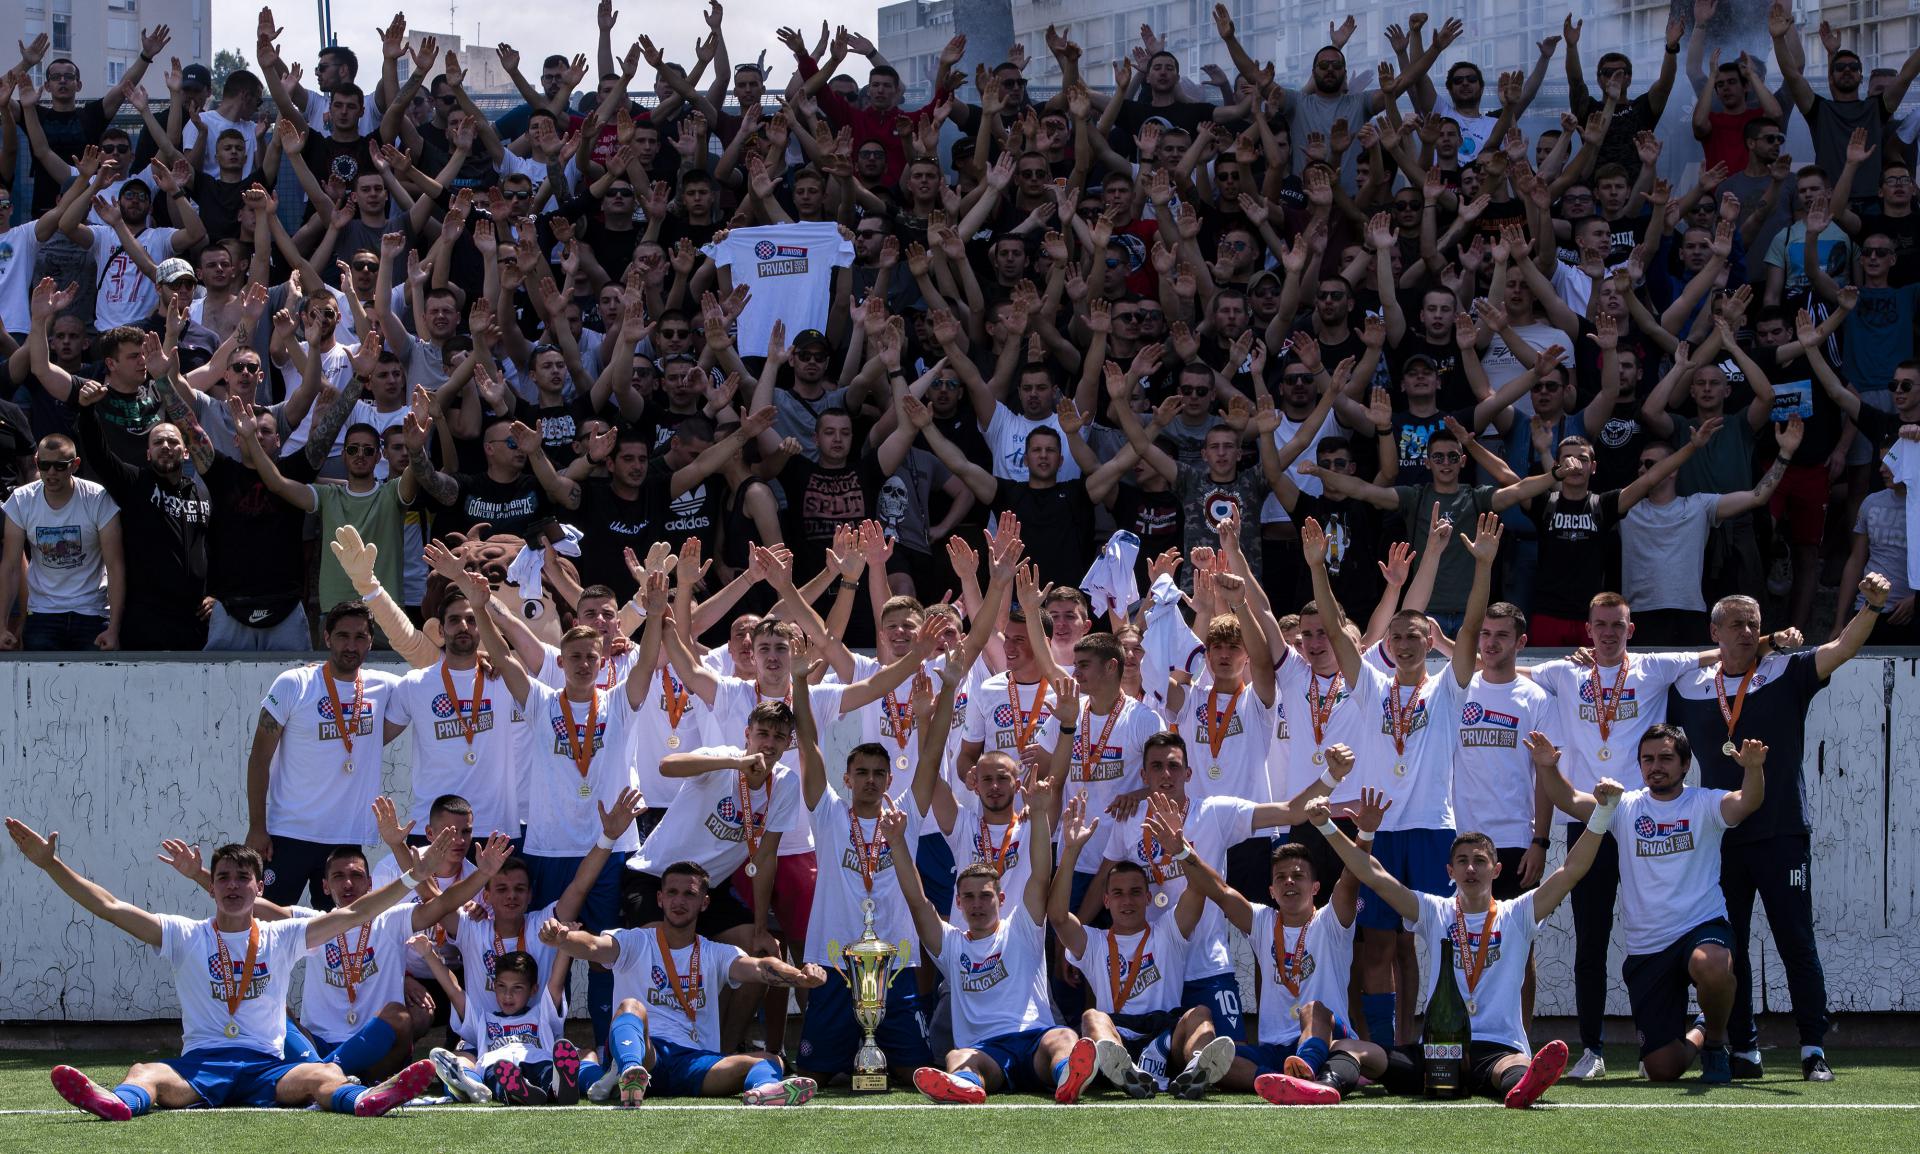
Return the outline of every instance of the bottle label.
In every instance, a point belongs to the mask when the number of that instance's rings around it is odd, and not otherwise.
[[[1430,1062],[1449,1060],[1458,1061],[1464,1059],[1465,1047],[1457,1044],[1423,1044],[1423,1051],[1425,1059]]]

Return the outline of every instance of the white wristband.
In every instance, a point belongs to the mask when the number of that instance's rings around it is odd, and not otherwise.
[[[1605,835],[1617,810],[1617,798],[1603,803],[1597,802],[1586,824],[1587,830],[1598,835]]]
[[[1326,837],[1331,837],[1339,832],[1337,825],[1331,820],[1316,823],[1315,828]]]
[[[418,887],[420,883],[410,868],[400,876],[399,880],[405,888],[410,890]]]
[[[615,846],[615,839],[608,837],[604,833],[596,839],[596,844],[598,848],[611,851]]]
[[[362,598],[363,603],[370,603],[379,598],[385,595],[385,590],[377,581],[371,591],[365,594]]]
[[[1324,769],[1319,777],[1319,781],[1330,788],[1334,788],[1338,786],[1340,779],[1334,775],[1331,768]]]

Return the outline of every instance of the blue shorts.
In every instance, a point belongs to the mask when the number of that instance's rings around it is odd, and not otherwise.
[[[829,966],[824,984],[810,991],[795,1068],[813,1074],[851,1073],[863,1033],[857,1022],[849,990],[841,974]],[[911,1069],[934,1064],[921,1014],[915,968],[906,967],[896,971],[888,989],[886,1013],[875,1032],[877,1043],[885,1054],[890,1067]]]
[[[275,1056],[248,1047],[226,1046],[194,1050],[177,1058],[161,1060],[192,1086],[205,1107],[273,1107],[279,1105],[276,1099],[277,1083],[293,1068],[307,1063]]]
[[[625,867],[624,854],[612,854],[603,866],[581,907],[577,917],[589,932],[599,933],[619,926],[621,876]],[[573,881],[585,857],[558,857],[526,855],[532,892],[530,908],[538,909],[558,900]],[[542,974],[538,976],[543,983],[549,975]]]
[[[1378,832],[1371,853],[1387,873],[1412,890],[1442,896],[1452,895],[1454,887],[1446,868],[1456,831],[1426,828]],[[1400,915],[1389,903],[1364,885],[1359,894],[1357,926],[1362,928],[1399,930],[1404,928]]]
[[[1034,1069],[1034,1061],[1038,1046],[1044,1035],[1059,1027],[1040,1026],[1025,1030],[996,1036],[977,1043],[973,1048],[999,1067],[1007,1089],[1016,1092],[1036,1093],[1053,1089],[1053,1080],[1050,1071],[1044,1074]]]
[[[655,1039],[653,1045],[657,1060],[651,1070],[650,1094],[680,1097],[699,1097],[706,1075],[724,1058],[722,1054]]]
[[[283,1053],[287,1060],[294,1061],[321,1062],[323,1052],[331,1053],[331,1046],[323,1051],[306,1035],[290,1015],[285,1021],[285,1035],[283,1043]]]
[[[957,864],[951,847],[944,836],[937,831],[921,835],[915,854],[916,865],[926,897],[935,910],[950,910],[956,884]]]
[[[1298,1043],[1297,1039],[1295,1043],[1241,1043],[1236,1048],[1237,1055],[1248,1060],[1256,1067],[1256,1075],[1283,1072],[1285,1060],[1296,1053]],[[1342,1017],[1336,1015],[1333,1020],[1332,1041],[1355,1037]]]
[[[1228,972],[1185,981],[1182,990],[1181,1009],[1186,1009],[1202,1005],[1209,1009],[1216,1034],[1240,1041],[1245,1039],[1238,981],[1234,972]]]

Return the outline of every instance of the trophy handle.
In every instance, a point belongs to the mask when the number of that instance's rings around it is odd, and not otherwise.
[[[912,951],[913,945],[913,940],[909,938],[903,938],[899,944],[896,960],[896,968],[903,968],[914,964]]]
[[[827,948],[827,953],[833,970],[840,975],[850,991],[854,985],[843,964],[844,960],[844,954],[842,944],[836,939],[830,939]]]

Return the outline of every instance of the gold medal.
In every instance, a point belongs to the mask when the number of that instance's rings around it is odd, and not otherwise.
[[[1397,762],[1394,767],[1394,772],[1396,776],[1404,777],[1407,773],[1407,768],[1405,762]]]
[[[1216,764],[1210,766],[1207,772],[1209,778],[1216,781],[1221,779],[1222,775],[1222,770],[1220,766]]]
[[[1164,908],[1169,904],[1169,897],[1163,890],[1154,894],[1153,900],[1155,907]]]
[[[474,765],[477,761],[477,754],[470,749],[464,753],[464,760],[467,765]]]
[[[583,784],[579,788],[579,795],[583,798],[590,798],[592,795],[592,788],[590,784]]]
[[[350,1010],[345,1013],[345,1021],[350,1026],[356,1025],[358,1016],[356,1011]]]
[[[909,764],[909,757],[903,753],[897,756],[895,763],[897,768],[902,769],[906,769]]]
[[[347,760],[343,762],[343,771],[348,774],[352,774],[354,771],[354,766],[350,757]]]
[[[1722,744],[1721,751],[1726,757],[1736,757],[1737,751],[1735,744],[1730,740]]]
[[[746,876],[751,879],[757,876],[758,872],[758,868],[757,863],[752,862],[748,862],[745,867]]]
[[[1612,755],[1609,748],[1602,746],[1598,751],[1597,755],[1600,761],[1609,761]]]
[[[1326,761],[1325,750],[1316,749],[1312,756],[1312,764],[1317,765],[1324,766]]]
[[[668,749],[678,749],[681,744],[681,740],[677,734],[671,734],[666,740],[665,744]]]
[[[1296,1020],[1301,1019],[1302,1015],[1301,1007],[1296,1003],[1290,1010],[1291,1017]]]
[[[1477,1015],[1477,1001],[1473,999],[1468,999],[1466,1003],[1467,1010],[1470,1016]]]
[[[240,1032],[240,1028],[237,1021],[230,1020],[224,1028],[225,1035],[230,1038],[235,1038],[239,1036]]]

